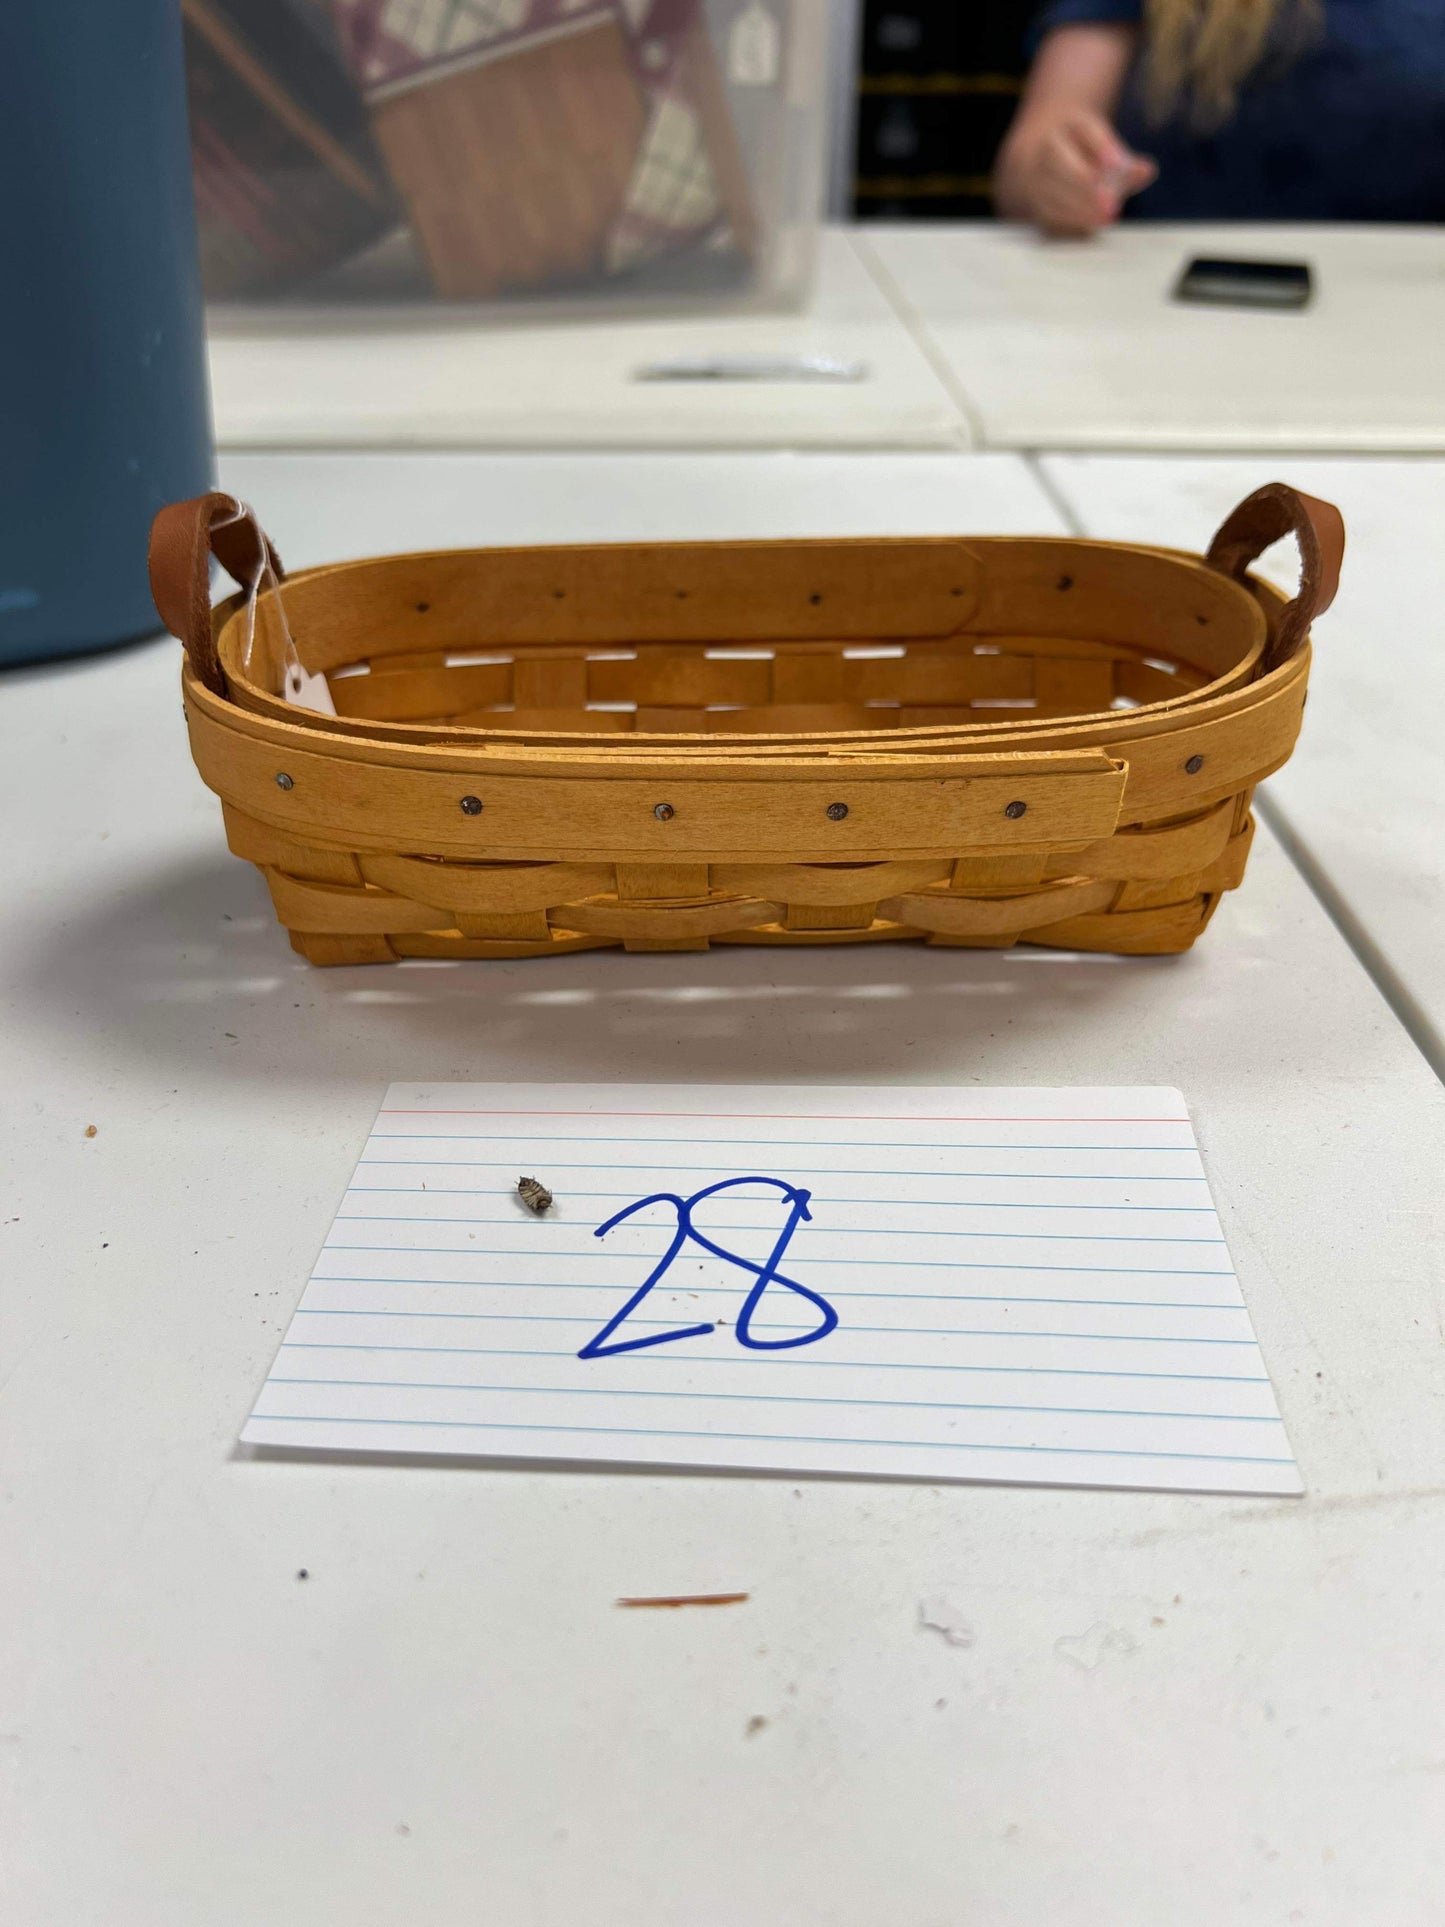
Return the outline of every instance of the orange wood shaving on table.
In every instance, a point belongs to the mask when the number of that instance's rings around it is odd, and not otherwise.
[[[674,1608],[692,1606],[720,1606],[746,1602],[751,1596],[746,1592],[671,1596],[639,1597],[619,1597],[616,1602],[619,1607],[632,1608]]]

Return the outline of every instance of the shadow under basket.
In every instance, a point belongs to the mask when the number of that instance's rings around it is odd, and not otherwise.
[[[903,938],[976,948],[1029,944],[1144,955],[1186,950],[1245,870],[1254,786],[1290,756],[1306,696],[1310,621],[1333,597],[1344,540],[1336,510],[1273,483],[1235,509],[1205,555],[1068,539],[940,538],[519,548],[406,555],[305,570],[287,579],[253,517],[220,493],[163,509],[152,534],[152,582],[163,621],[185,642],[184,699],[195,763],[223,804],[230,849],[260,866],[295,948],[315,964],[532,956],[619,944],[634,951],[705,950],[713,943],[808,943]],[[1247,572],[1265,545],[1292,531],[1301,547],[1301,587],[1293,601]],[[211,554],[240,581],[269,585],[209,608]],[[333,717],[287,699],[297,660],[336,707]]]

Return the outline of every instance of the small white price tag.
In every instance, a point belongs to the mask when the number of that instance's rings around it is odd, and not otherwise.
[[[781,62],[781,35],[777,19],[762,0],[752,0],[734,22],[729,39],[728,68],[730,81],[739,86],[765,87],[774,85],[778,78]]]
[[[322,714],[334,716],[337,712],[325,675],[311,673],[305,670],[297,657],[287,661],[283,676],[284,693],[288,703]]]
[[[325,675],[309,673],[302,663],[290,630],[281,596],[280,585],[264,535],[251,507],[233,498],[233,513],[220,526],[247,519],[253,526],[261,559],[257,572],[248,589],[246,608],[246,626],[242,652],[243,669],[250,674],[260,593],[264,582],[269,588],[282,637],[282,694],[289,703],[325,715],[336,716],[335,705]]]

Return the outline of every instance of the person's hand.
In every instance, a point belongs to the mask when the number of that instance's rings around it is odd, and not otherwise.
[[[1012,128],[999,157],[995,181],[995,203],[1004,219],[1029,221],[1057,236],[1085,236],[1117,220],[1126,200],[1152,183],[1159,171],[1152,160],[1129,149],[1104,117],[1086,108],[1072,107],[1053,112],[1024,112]]]

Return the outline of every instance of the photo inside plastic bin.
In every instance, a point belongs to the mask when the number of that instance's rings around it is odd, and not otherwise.
[[[532,302],[621,305],[692,298],[790,303],[806,293],[822,196],[826,0],[489,0],[456,0],[444,7],[394,0],[183,0],[195,183],[206,294],[212,300]]]

